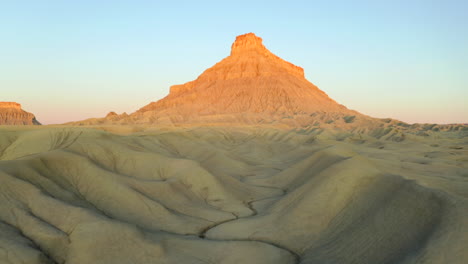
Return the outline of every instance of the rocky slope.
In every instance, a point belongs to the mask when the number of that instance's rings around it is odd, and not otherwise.
[[[13,102],[0,102],[0,125],[40,125],[33,114],[25,111],[21,109],[21,105],[17,103]]]

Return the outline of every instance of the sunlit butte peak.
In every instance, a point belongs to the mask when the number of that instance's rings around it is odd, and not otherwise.
[[[268,52],[268,51],[262,43],[262,38],[261,38],[257,36],[253,33],[249,33],[237,36],[235,41],[232,45],[231,50],[231,55],[241,54],[246,52],[255,51],[260,53],[264,53]]]
[[[231,52],[230,57],[226,58],[229,62],[224,61],[224,65],[225,63],[242,67],[239,69],[231,69],[231,73],[235,72],[236,74],[242,72],[244,77],[246,76],[246,68],[250,67],[256,69],[249,72],[255,72],[255,75],[268,75],[277,74],[280,72],[286,72],[297,77],[304,78],[304,72],[303,68],[297,66],[280,58],[268,50],[262,43],[262,39],[253,33],[248,33],[237,36],[235,41],[231,47]]]
[[[119,115],[111,115],[99,120],[86,120],[82,122],[136,123],[207,124],[260,124],[308,127],[319,120],[332,118],[323,116],[325,112],[342,123],[346,123],[344,117],[351,115],[355,125],[359,120],[368,118],[337,103],[322,91],[304,78],[304,72],[302,68],[286,61],[275,55],[262,45],[262,39],[251,32],[237,37],[232,46],[231,55],[223,59],[202,73],[197,79],[181,85],[171,86],[169,95],[158,101],[150,103],[134,113],[125,116]]]

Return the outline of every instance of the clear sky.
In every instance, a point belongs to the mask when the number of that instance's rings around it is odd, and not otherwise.
[[[297,1],[180,1],[56,0],[0,1],[0,101],[15,101],[21,103],[24,109],[35,114],[39,121],[50,124],[103,116],[110,111],[130,113],[167,95],[170,86],[193,80],[207,68],[229,55],[231,45],[237,35],[252,32],[263,38],[267,48],[284,59],[304,68],[307,78],[334,99],[350,108],[375,117],[393,117],[407,122],[468,123],[468,1],[442,0]]]

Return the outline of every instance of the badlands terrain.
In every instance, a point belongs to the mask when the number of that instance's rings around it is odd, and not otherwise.
[[[467,263],[468,252],[468,139],[462,132],[434,132],[427,129],[428,136],[408,135],[404,141],[395,141],[386,133],[378,136],[339,132],[328,129],[293,130],[259,127],[228,127],[156,128],[152,126],[114,126],[95,128],[43,127],[6,127],[0,129],[0,263],[272,263]]]
[[[86,263],[113,264],[141,263],[304,264],[425,264],[468,263],[468,125],[407,124],[398,120],[373,118],[340,105],[304,78],[303,69],[281,59],[263,47],[262,39],[250,33],[238,37],[232,46],[230,55],[203,73],[194,81],[171,87],[169,95],[130,114],[110,112],[107,116],[59,125],[37,126],[10,126],[13,115],[1,120],[0,133],[0,263],[16,264],[51,263],[82,264]],[[18,107],[10,103],[7,109]]]

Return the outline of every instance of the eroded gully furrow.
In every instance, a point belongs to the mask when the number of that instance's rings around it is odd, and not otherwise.
[[[216,223],[204,229],[200,232],[199,237],[203,239],[207,239],[205,234],[210,230],[219,226],[226,223],[255,216],[258,215],[258,211],[254,208],[253,203],[258,202],[265,200],[283,197],[287,192],[283,189],[275,187],[255,185],[251,185],[253,186],[281,190],[283,194],[267,197],[265,197],[260,199],[254,200],[244,203],[252,212],[252,214],[244,217],[240,217],[234,214],[235,218],[222,221]],[[295,259],[296,264],[300,262],[300,255],[294,251],[288,248],[273,242],[269,241],[258,240],[248,239],[215,239],[209,238],[209,240],[230,241],[253,241],[268,244],[275,247],[286,251],[290,253]]]

